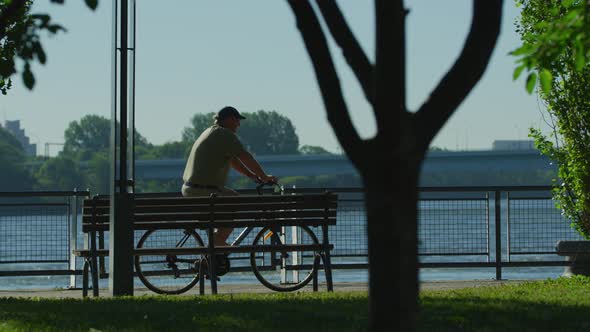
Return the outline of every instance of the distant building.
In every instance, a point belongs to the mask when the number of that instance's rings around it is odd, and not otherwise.
[[[533,140],[495,140],[492,145],[492,150],[497,151],[505,151],[526,150],[534,150],[535,148]]]
[[[14,135],[21,144],[23,148],[23,150],[27,156],[36,156],[37,149],[36,144],[31,144],[29,137],[25,136],[25,130],[20,128],[20,120],[14,120],[12,121],[6,120],[4,126],[5,129]]]

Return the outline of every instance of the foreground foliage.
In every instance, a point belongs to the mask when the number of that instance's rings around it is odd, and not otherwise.
[[[35,86],[35,78],[30,65],[36,62],[46,64],[47,56],[41,42],[41,36],[44,31],[51,37],[59,32],[66,32],[65,28],[51,20],[50,15],[42,13],[29,13],[34,0],[0,0],[0,92],[5,95],[12,85],[11,77],[18,72],[17,64],[22,63],[22,79],[25,86],[30,90]],[[84,0],[89,9],[95,10],[98,4],[98,0]],[[63,4],[66,0],[50,0],[54,4]]]
[[[551,138],[544,136],[539,129],[531,129],[530,135],[535,141],[537,148],[545,155],[552,159],[559,167],[558,174],[559,180],[555,179],[553,194],[557,207],[562,210],[563,215],[572,221],[572,225],[583,237],[590,238],[590,142],[588,133],[590,126],[590,103],[587,97],[590,92],[590,19],[587,2],[579,0],[556,1],[534,0],[517,0],[522,6],[521,15],[516,25],[524,45],[512,54],[521,58],[515,73],[516,78],[525,68],[531,72],[527,79],[527,91],[532,92],[538,77],[541,84],[539,94],[547,109],[553,133]]]
[[[368,303],[367,294],[363,292],[336,293],[247,294],[192,297],[186,296],[156,296],[86,299],[20,299],[10,298],[0,299],[0,331],[248,331],[365,331],[368,323]],[[493,287],[485,287],[446,291],[423,291],[420,298],[421,306],[418,322],[418,331],[580,331],[590,329],[590,319],[586,314],[590,309],[590,278],[576,277]]]

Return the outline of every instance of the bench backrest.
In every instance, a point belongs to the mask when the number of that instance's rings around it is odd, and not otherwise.
[[[242,227],[247,224],[254,226],[264,226],[278,222],[283,225],[301,225],[316,226],[336,223],[337,195],[332,193],[322,194],[262,195],[219,196],[205,197],[165,197],[135,198],[132,204],[134,229],[190,228],[207,228],[212,221],[224,225],[219,227]],[[84,232],[95,230],[107,231],[109,226],[110,202],[108,197],[97,197],[84,200],[83,221],[82,228]]]

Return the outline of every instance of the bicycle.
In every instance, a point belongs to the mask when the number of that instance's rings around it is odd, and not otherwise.
[[[263,285],[272,290],[282,292],[297,290],[307,285],[312,279],[318,268],[318,252],[288,252],[273,251],[269,252],[253,252],[247,257],[235,257],[236,260],[245,258],[249,260],[252,271],[256,277]],[[138,277],[147,288],[159,294],[180,294],[189,290],[199,282],[199,271],[202,259],[207,263],[211,258],[206,255],[194,254],[196,255],[169,255],[135,256],[135,266]],[[204,242],[196,229],[147,230],[142,236],[137,244],[137,248],[194,247],[205,247]],[[252,245],[311,244],[319,244],[317,237],[308,226],[290,226],[288,227],[265,227],[259,230],[254,237]],[[245,227],[232,242],[231,246],[239,246],[256,227]],[[273,186],[275,194],[284,195],[284,189],[277,183],[259,183],[256,188],[258,194],[263,195],[263,186]],[[230,270],[229,258],[226,263],[226,269],[217,270],[217,276],[221,276]]]

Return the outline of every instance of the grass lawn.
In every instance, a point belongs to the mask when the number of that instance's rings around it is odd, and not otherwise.
[[[0,331],[239,331],[364,331],[367,323],[367,296],[364,292],[344,293],[305,293],[250,294],[193,297],[183,296],[148,296],[123,298],[75,299],[26,299],[0,298]],[[496,287],[486,287],[448,291],[424,291],[421,295],[421,311],[418,324],[421,331],[590,331],[590,278],[567,278]]]
[[[507,285],[499,287],[488,287],[474,288],[451,291],[435,291],[421,292],[421,311],[419,321],[419,330],[424,331],[565,331],[590,331],[590,278],[584,277],[574,277],[542,281],[528,282],[516,285]]]

